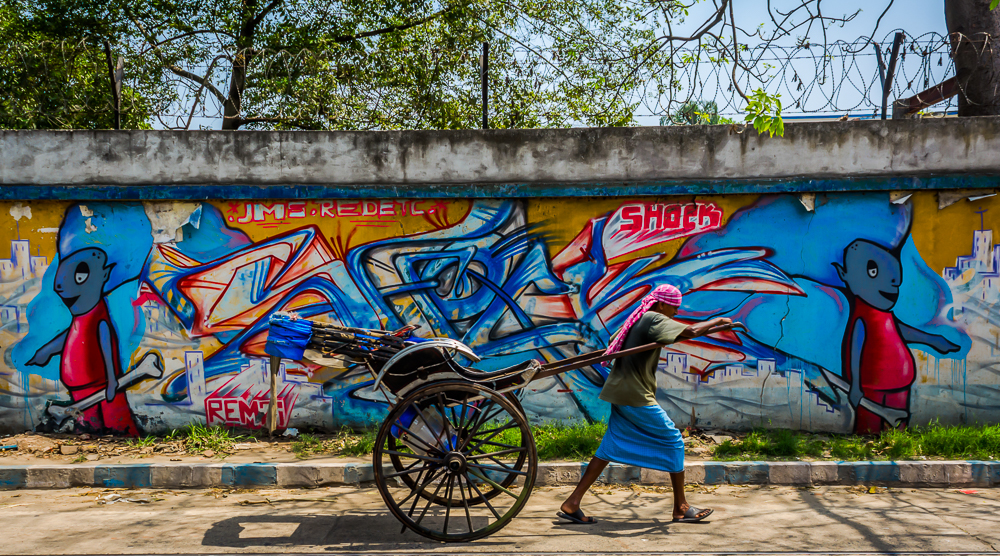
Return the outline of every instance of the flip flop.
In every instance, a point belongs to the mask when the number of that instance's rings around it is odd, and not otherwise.
[[[590,518],[590,521],[586,520],[587,516],[579,509],[569,514],[561,511],[557,512],[557,516],[561,518],[577,524],[590,525],[596,524],[597,520]]]
[[[672,522],[691,523],[698,522],[706,518],[712,514],[715,510],[708,509],[706,514],[698,517],[698,514],[705,511],[704,509],[700,509],[690,505],[682,518],[674,518]]]

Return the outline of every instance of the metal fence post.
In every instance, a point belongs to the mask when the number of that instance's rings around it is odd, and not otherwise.
[[[887,99],[891,92],[891,86],[894,74],[900,47],[904,37],[904,32],[896,32],[894,39],[891,54],[888,66],[883,77],[883,85],[881,109],[881,119],[886,121],[887,103]],[[881,56],[879,56],[880,62],[880,73],[881,71]]]
[[[488,114],[488,101],[489,79],[489,42],[482,42],[481,69],[482,95],[482,129],[489,129]]]
[[[123,69],[124,61],[122,57],[119,57],[116,65],[113,61],[110,45],[108,41],[104,41],[103,44],[105,52],[113,102],[113,127],[116,131],[121,129],[121,84],[123,77]]]

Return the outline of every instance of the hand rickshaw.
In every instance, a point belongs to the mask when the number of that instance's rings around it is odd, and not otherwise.
[[[661,344],[649,344],[607,355],[601,350],[546,364],[531,360],[496,371],[481,371],[462,363],[477,363],[481,360],[467,345],[450,338],[421,338],[414,335],[415,325],[392,331],[360,329],[302,319],[286,312],[272,315],[266,350],[271,357],[272,399],[268,421],[273,431],[275,421],[274,380],[283,358],[339,367],[362,365],[374,375],[373,389],[381,392],[389,402],[389,412],[378,431],[373,452],[374,481],[390,512],[407,528],[430,539],[447,542],[463,542],[482,538],[501,530],[525,507],[534,485],[537,468],[537,453],[529,422],[520,401],[529,382],[639,352],[659,348]]]

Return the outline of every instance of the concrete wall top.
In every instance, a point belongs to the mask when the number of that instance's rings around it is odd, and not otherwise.
[[[397,186],[483,184],[633,183],[707,181],[896,177],[1000,174],[1000,118],[867,121],[788,124],[784,138],[759,136],[751,129],[738,134],[728,126],[650,127],[531,130],[360,132],[84,131],[0,131],[0,184],[29,186],[132,185],[248,185]]]

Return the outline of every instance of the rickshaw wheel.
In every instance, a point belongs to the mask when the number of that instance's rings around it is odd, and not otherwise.
[[[389,459],[395,472],[402,472],[406,468],[401,457],[393,453],[404,446],[390,433],[387,437]],[[477,495],[466,502],[470,505],[482,504],[484,499],[489,500],[499,495],[504,494],[502,490],[494,489],[484,492],[482,496]],[[517,458],[511,467],[516,470],[522,471],[528,456],[528,450],[523,450],[517,453]],[[504,397],[514,405],[520,415],[526,415],[523,408],[516,396],[511,393],[505,393]],[[413,489],[418,485],[411,474],[402,474],[397,476],[408,488]],[[443,505],[447,504],[447,499],[442,496],[433,496],[429,493],[421,490],[419,495],[425,499],[432,499],[435,503]],[[499,483],[501,487],[506,488],[514,484],[519,475],[509,474]],[[527,447],[527,442],[534,439],[522,435],[520,447]],[[492,400],[484,400],[488,404],[496,406]],[[493,408],[486,406],[485,411],[490,413]]]
[[[379,492],[390,511],[404,526],[425,537],[444,542],[462,542],[482,538],[501,530],[521,511],[529,498],[537,470],[537,455],[530,427],[520,405],[498,392],[474,383],[449,381],[427,385],[411,393],[393,407],[379,431],[373,452],[375,479]]]

